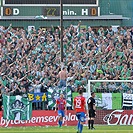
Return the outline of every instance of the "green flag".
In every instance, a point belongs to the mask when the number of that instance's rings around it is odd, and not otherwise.
[[[112,109],[122,109],[122,94],[120,93],[112,93],[112,99],[113,97],[112,102]]]
[[[3,117],[4,119],[15,120],[30,120],[30,119],[32,115],[32,103],[28,101],[28,98],[23,98],[23,97],[18,95],[16,96],[11,96],[3,95]]]

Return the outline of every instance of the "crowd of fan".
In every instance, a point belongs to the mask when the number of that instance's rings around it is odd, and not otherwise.
[[[0,85],[1,93],[7,93],[11,95],[29,92],[29,91],[40,92],[45,92],[49,86],[50,87],[59,86],[59,80],[58,74],[61,69],[60,62],[60,27],[54,29],[54,31],[52,27],[49,31],[46,29],[35,29],[33,26],[29,31],[21,28],[14,29],[11,25],[6,29],[1,26],[0,31],[0,80],[1,84]],[[63,34],[63,43],[64,57],[63,61],[67,69],[67,85],[71,87],[72,91],[77,91],[76,89],[81,86],[86,87],[88,80],[105,80],[133,80],[133,28],[122,27],[118,27],[118,30],[114,32],[111,26],[107,29],[105,29],[101,26],[97,32],[94,32],[90,26],[86,28],[80,28],[80,22],[75,28],[72,24],[64,29]],[[123,86],[114,88],[108,87],[102,91],[111,91],[123,92]],[[133,94],[133,88],[131,83],[128,83],[129,88],[124,91],[128,91],[130,90]],[[99,85],[97,88],[93,87],[94,90],[100,89]],[[109,88],[109,90],[106,89]]]

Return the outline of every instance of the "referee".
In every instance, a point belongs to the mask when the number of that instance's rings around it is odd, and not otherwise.
[[[94,125],[94,121],[96,114],[96,110],[95,112],[96,108],[95,103],[95,98],[94,100],[95,96],[95,93],[93,92],[92,91],[91,96],[88,100],[87,102],[88,106],[88,115],[89,113],[88,120],[88,128],[94,130],[95,129],[93,125]]]

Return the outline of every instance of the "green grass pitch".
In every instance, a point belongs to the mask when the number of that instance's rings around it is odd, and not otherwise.
[[[48,126],[50,127],[9,127],[5,128],[1,127],[0,129],[0,133],[76,133],[76,127],[72,126],[71,127],[69,126],[65,126],[61,128],[56,127],[52,126],[54,127]],[[96,130],[88,130],[86,126],[85,125],[82,133],[133,133],[133,126],[95,126]]]

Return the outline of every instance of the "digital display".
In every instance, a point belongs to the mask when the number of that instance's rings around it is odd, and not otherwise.
[[[60,16],[60,9],[57,7],[47,7],[43,8],[43,13],[41,13],[45,16]]]
[[[5,4],[60,4],[60,0],[4,0],[5,2]],[[93,5],[97,4],[97,0],[62,0],[62,3],[65,4],[93,4]]]
[[[58,6],[46,6],[42,7],[38,6],[38,7],[29,6],[23,7],[25,6],[4,6],[3,9],[3,16],[17,16],[15,17],[20,16],[35,16],[33,17],[40,15],[40,14],[46,16],[60,16],[60,7]],[[79,7],[75,6],[77,7],[70,7],[68,6],[63,8],[63,16],[98,16],[99,12],[98,7],[93,6]]]
[[[58,7],[47,7],[43,8],[43,13],[41,13],[45,16],[60,16],[60,8]],[[82,9],[80,15],[85,16],[83,15],[92,16],[98,16],[98,8],[96,7],[88,7],[88,8],[84,10],[85,9]],[[76,16],[79,15],[75,12],[77,11],[71,10],[69,8],[63,11],[63,13],[64,16]]]

